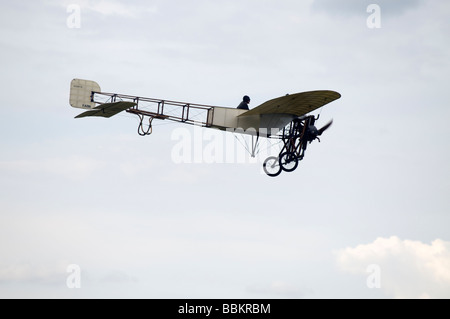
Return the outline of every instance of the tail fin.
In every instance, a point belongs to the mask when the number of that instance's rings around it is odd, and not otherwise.
[[[70,98],[69,102],[72,107],[86,109],[91,109],[95,107],[95,104],[92,99],[93,92],[101,92],[100,86],[96,82],[88,80],[76,79],[71,80],[70,93]]]

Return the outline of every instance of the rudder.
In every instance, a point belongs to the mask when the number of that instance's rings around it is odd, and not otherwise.
[[[70,92],[70,97],[69,102],[72,107],[77,108],[87,109],[91,109],[95,107],[95,102],[92,102],[92,96],[93,92],[101,92],[99,84],[94,81],[79,79],[74,79],[71,81]]]

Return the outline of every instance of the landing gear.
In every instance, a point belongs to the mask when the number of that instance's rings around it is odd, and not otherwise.
[[[299,118],[293,120],[288,126],[284,128],[281,136],[280,137],[284,144],[283,148],[280,152],[278,157],[272,156],[266,159],[263,165],[263,169],[268,176],[274,177],[279,175],[281,171],[292,172],[298,167],[299,162],[303,159],[308,143],[310,143],[316,139],[320,141],[318,137],[327,129],[331,126],[332,121],[327,124],[319,130],[314,125],[316,119],[313,115]]]
[[[290,172],[294,171],[298,166],[299,162],[299,157],[293,152],[285,152],[280,155],[279,162],[280,166],[283,171]]]
[[[263,168],[266,174],[271,177],[275,177],[279,175],[281,173],[282,169],[281,165],[280,164],[279,158],[275,156],[271,156],[266,159],[263,164]]]

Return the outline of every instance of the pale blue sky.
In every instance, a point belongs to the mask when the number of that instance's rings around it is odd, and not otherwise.
[[[400,7],[381,0],[381,29],[369,29],[366,23],[369,13],[354,1],[341,1],[339,6],[329,1],[182,1],[44,1],[3,2],[0,12],[0,50],[2,106],[1,131],[0,297],[37,298],[356,298],[450,298],[449,167],[449,110],[446,95],[450,71],[449,58],[450,4],[444,1],[410,1]],[[332,118],[335,122],[319,143],[312,144],[296,172],[270,179],[261,172],[260,164],[176,164],[170,154],[177,142],[170,137],[183,124],[155,122],[154,133],[146,138],[137,135],[137,119],[126,113],[110,119],[73,119],[82,111],[69,107],[69,83],[74,77],[98,81],[104,91],[231,107],[236,107],[245,93],[252,97],[251,107],[287,93],[326,89],[341,92],[342,98],[323,108],[319,127]],[[67,288],[67,267],[73,263],[81,267],[81,289]],[[367,267],[378,264],[381,276],[381,288],[369,289]],[[68,28],[69,4],[80,5],[80,28]]]

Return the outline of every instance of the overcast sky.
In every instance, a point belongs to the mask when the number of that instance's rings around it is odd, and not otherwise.
[[[446,1],[336,1],[320,0],[298,1],[109,1],[2,1],[0,13],[0,52],[2,105],[0,175],[0,298],[450,298],[450,173],[448,85],[450,70],[450,3]],[[252,97],[250,108],[282,95],[312,90],[336,90],[343,97],[322,109],[318,127],[333,119],[333,126],[321,137],[322,143],[312,143],[296,171],[270,178],[261,171],[262,157],[254,161],[223,163],[204,160],[179,163],[173,156],[181,135],[191,139],[191,148],[207,152],[211,142],[227,138],[227,133],[155,120],[152,136],[142,137],[137,134],[138,119],[127,113],[109,119],[97,118],[74,119],[82,110],[69,107],[69,86],[73,77],[97,81],[104,91],[236,108],[245,93]]]

